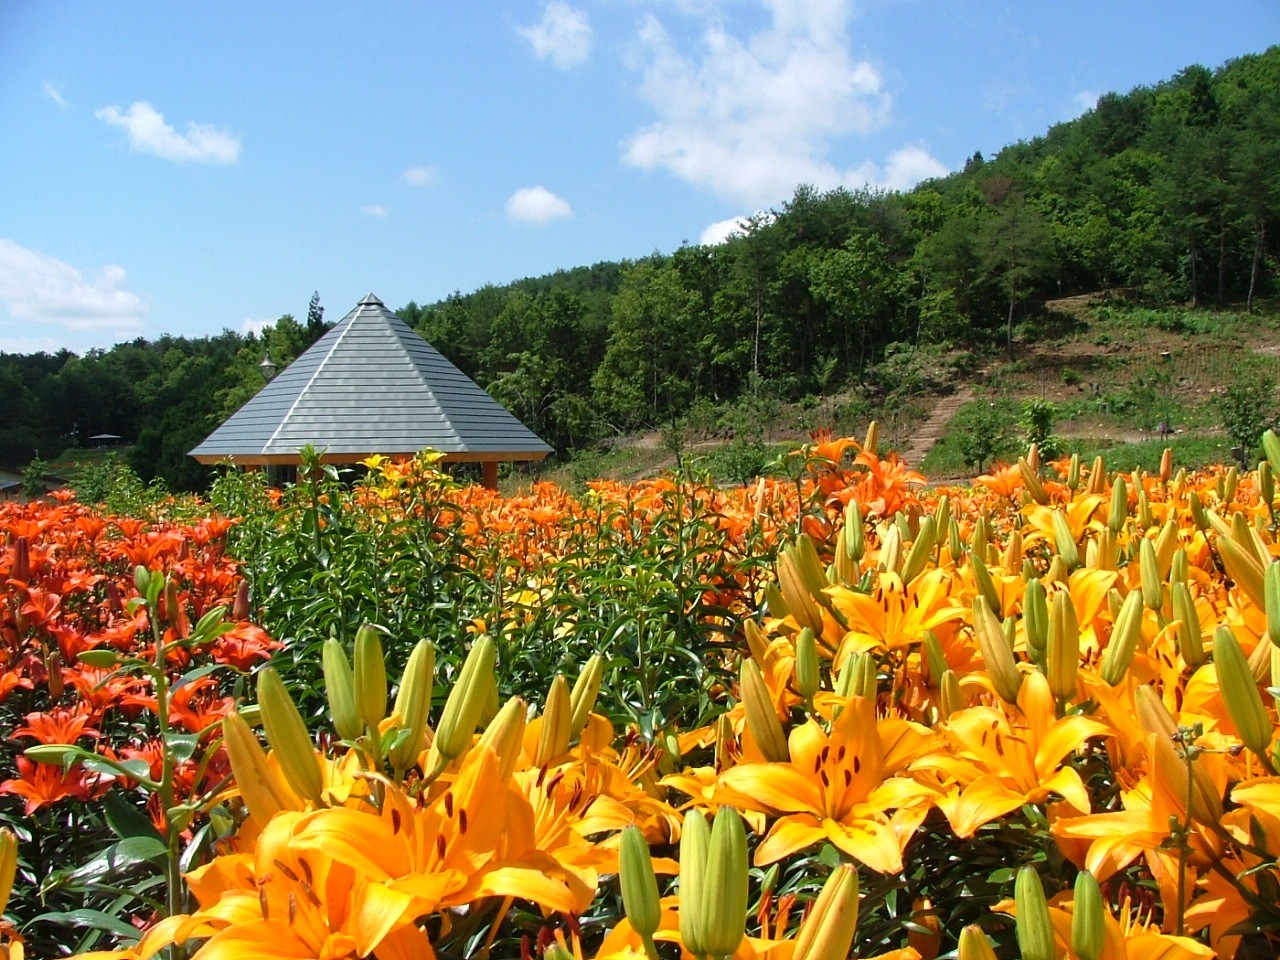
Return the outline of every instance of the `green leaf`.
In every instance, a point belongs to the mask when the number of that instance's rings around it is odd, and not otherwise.
[[[102,880],[142,863],[158,861],[166,855],[166,847],[158,838],[139,836],[118,841],[66,875],[67,884],[75,885]]]
[[[83,764],[85,770],[95,773],[107,775],[118,775],[122,772],[133,779],[151,783],[149,762],[140,759],[113,761],[96,755],[86,754]]]
[[[150,819],[127,800],[119,790],[112,790],[105,795],[102,802],[107,823],[114,834],[121,839],[136,837],[153,838],[159,842],[160,836]]]
[[[83,908],[70,911],[49,912],[36,917],[30,922],[35,923],[41,921],[70,926],[97,928],[113,934],[128,944],[136,943],[140,937],[140,931],[124,920],[102,911]]]
[[[224,669],[226,665],[218,663],[210,663],[189,671],[181,676],[173,685],[171,689],[174,692],[191,683],[220,669]]]

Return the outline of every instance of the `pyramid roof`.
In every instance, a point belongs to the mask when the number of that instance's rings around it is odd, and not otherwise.
[[[346,316],[189,453],[202,463],[215,463],[229,459],[240,464],[298,463],[300,449],[309,444],[320,450],[327,462],[354,462],[374,454],[411,455],[429,447],[452,461],[542,460],[552,449],[370,293]]]

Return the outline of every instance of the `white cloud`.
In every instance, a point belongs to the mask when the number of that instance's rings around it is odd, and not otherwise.
[[[241,323],[239,332],[244,335],[252,334],[256,336],[260,336],[266,328],[271,327],[275,324],[276,320],[272,319],[262,319],[246,318]]]
[[[571,205],[565,200],[539,185],[518,190],[507,200],[505,208],[508,215],[511,219],[522,222],[544,224],[556,219],[572,217]]]
[[[434,185],[438,180],[439,176],[438,169],[432,166],[419,166],[406,169],[402,175],[402,179],[411,186],[422,187]]]
[[[658,117],[624,143],[624,161],[643,169],[665,169],[681,179],[737,201],[761,207],[789,197],[798,183],[809,183],[822,190],[850,183],[850,172],[840,170],[827,158],[834,139],[871,132],[886,123],[890,101],[875,67],[853,60],[847,48],[846,28],[851,15],[852,0],[763,0],[770,23],[744,38],[729,33],[708,11],[700,43],[691,53],[682,50],[653,15],[645,17],[640,28],[637,65],[641,72],[640,95]]]
[[[699,240],[700,244],[705,246],[718,245],[725,242],[732,236],[743,233],[743,227],[747,219],[744,215],[715,222],[707,226],[702,232]]]
[[[185,133],[178,133],[149,102],[134,102],[125,112],[113,104],[96,111],[95,116],[107,123],[124,129],[129,134],[130,148],[137,152],[153,154],[162,158],[182,162],[190,161],[207,163],[230,164],[237,162],[241,147],[240,139],[234,135],[211,125],[188,122]]]
[[[383,218],[389,216],[390,210],[387,206],[379,204],[364,205],[360,207],[360,212],[368,217]]]
[[[63,94],[62,87],[46,81],[43,86],[43,90],[46,96],[61,108],[65,109],[69,107],[69,103]]]
[[[868,161],[850,173],[851,184],[856,187],[867,186],[904,192],[924,180],[946,176],[951,171],[922,147],[913,145],[898,149],[890,154],[883,166]]]
[[[585,13],[575,9],[560,0],[554,0],[545,7],[542,20],[535,25],[518,28],[518,32],[530,43],[539,60],[549,60],[557,69],[568,70],[583,63],[589,58],[593,40],[593,31]]]
[[[11,240],[0,238],[0,301],[13,321],[55,326],[67,331],[90,332],[128,338],[141,334],[147,306],[138,295],[125,289],[127,277],[122,267],[110,265],[87,277],[70,264],[25,248]]]

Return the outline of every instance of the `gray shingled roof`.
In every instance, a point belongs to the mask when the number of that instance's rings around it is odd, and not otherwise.
[[[308,443],[323,451],[326,460],[349,463],[372,454],[410,455],[429,447],[446,455],[447,460],[538,460],[552,449],[371,294],[190,453],[199,462],[214,463],[227,459],[246,464],[296,462],[299,450]]]

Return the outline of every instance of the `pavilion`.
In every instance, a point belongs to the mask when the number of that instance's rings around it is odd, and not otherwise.
[[[443,462],[473,462],[481,464],[484,485],[496,488],[499,462],[542,460],[552,449],[394,314],[370,293],[345,317],[189,453],[202,464],[229,462],[242,466],[298,465],[301,449],[309,444],[322,452],[323,463],[352,464],[374,455],[409,456],[428,448],[443,454]]]

